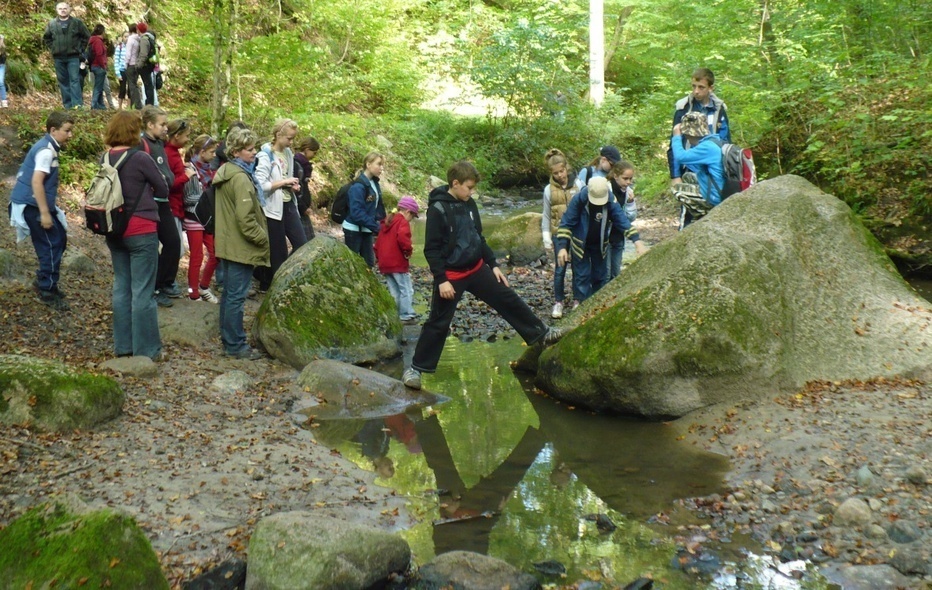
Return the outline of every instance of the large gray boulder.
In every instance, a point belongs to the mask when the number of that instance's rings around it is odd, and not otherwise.
[[[299,369],[317,358],[327,358],[362,364],[400,355],[402,327],[397,315],[395,302],[376,274],[367,267],[362,258],[332,238],[322,236],[316,238],[292,254],[280,268],[258,311],[254,329],[261,343],[271,356]]]
[[[845,204],[797,176],[785,176],[763,182],[726,201],[709,215],[637,260],[625,273],[588,300],[565,322],[571,330],[558,344],[542,352],[538,362],[537,384],[546,392],[566,402],[651,417],[677,417],[707,405],[791,391],[812,380],[839,380],[902,376],[928,378],[932,373],[932,309],[899,275],[881,247]],[[530,349],[522,360],[525,366],[536,351]]]
[[[511,264],[525,266],[545,256],[542,239],[541,222],[542,215],[540,213],[528,212],[503,221],[488,234],[487,241],[498,259],[507,257]]]
[[[38,430],[60,432],[76,429],[87,429],[118,416],[125,400],[125,395],[119,384],[112,378],[72,368],[60,362],[18,355],[0,355],[0,424],[28,424]]]
[[[411,556],[410,549],[405,541],[399,537],[386,532],[309,512],[295,511],[275,514],[260,521],[249,542],[246,590],[365,590],[386,579],[392,572],[402,572],[407,569]]]
[[[296,402],[295,411],[313,415],[320,419],[371,418],[395,415],[413,409],[446,401],[450,398],[423,391],[418,391],[405,387],[401,381],[371,370],[334,360],[323,359],[310,362],[300,374],[296,382],[303,390],[313,394],[315,405],[311,406],[301,401]]]
[[[166,590],[170,587],[161,570],[158,558],[144,533],[131,517],[109,509],[92,510],[73,497],[67,496],[31,509],[0,532],[0,588],[118,588],[130,590]]]

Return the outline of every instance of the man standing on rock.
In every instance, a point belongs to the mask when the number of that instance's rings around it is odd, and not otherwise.
[[[82,21],[71,16],[71,6],[65,2],[61,2],[56,5],[57,17],[49,22],[43,35],[43,42],[50,51],[54,60],[56,75],[65,109],[83,108],[81,77],[82,58],[90,38],[90,33]]]

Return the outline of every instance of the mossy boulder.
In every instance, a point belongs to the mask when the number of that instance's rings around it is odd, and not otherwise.
[[[169,585],[161,571],[158,559],[145,535],[131,517],[109,509],[91,511],[74,498],[65,498],[31,509],[0,532],[0,588],[111,588],[147,590],[169,589]]]
[[[499,259],[507,257],[512,265],[524,266],[536,261],[545,256],[542,239],[541,222],[542,215],[540,213],[528,212],[505,220],[491,231],[487,237],[487,241]]]
[[[537,385],[560,400],[593,408],[654,417],[675,417],[707,405],[792,391],[809,381],[904,376],[927,378],[932,374],[932,310],[899,275],[879,244],[844,203],[797,176],[785,176],[764,182],[729,199],[702,220],[652,250],[586,302],[565,322],[570,331],[558,344],[544,351],[528,351],[528,359],[538,352]]]
[[[18,355],[0,355],[0,424],[28,424],[42,431],[65,431],[75,429],[86,429],[111,419],[120,414],[126,396],[118,383],[112,378],[72,368],[60,362]]]
[[[316,238],[292,254],[278,271],[256,317],[255,331],[264,348],[274,357],[298,369],[317,358],[327,358],[362,364],[400,355],[402,327],[397,315],[395,302],[376,274],[368,268],[362,258],[334,239],[322,236]]]
[[[380,530],[309,512],[294,511],[275,514],[260,521],[250,539],[246,590],[364,590],[385,581],[394,572],[404,572],[408,567],[411,556],[410,548],[404,540],[397,536]]]
[[[316,360],[305,366],[297,380],[299,386],[313,395],[315,403],[319,397],[324,402],[313,407],[297,402],[295,411],[315,416],[320,419],[372,418],[395,415],[413,409],[446,401],[450,398],[423,391],[416,391],[404,386],[402,382],[377,372],[334,360]]]

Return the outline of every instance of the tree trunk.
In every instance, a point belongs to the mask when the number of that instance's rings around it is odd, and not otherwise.
[[[612,41],[610,46],[607,48],[605,56],[605,67],[607,68],[621,43],[623,33],[627,18],[632,14],[634,7],[632,6],[625,6],[619,14],[615,27]]]
[[[211,109],[211,134],[217,137],[223,127],[229,105],[229,91],[231,84],[231,77],[235,39],[235,34],[237,15],[236,0],[213,0],[212,9],[213,41],[214,56],[213,63]]]
[[[605,67],[604,44],[603,0],[589,0],[590,16],[589,30],[590,88],[590,99],[594,106],[599,107],[604,99],[604,71]]]

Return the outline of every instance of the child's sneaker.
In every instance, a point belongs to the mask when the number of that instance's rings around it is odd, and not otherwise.
[[[421,372],[413,368],[409,368],[404,371],[402,379],[404,385],[412,389],[420,390],[422,385],[421,382]]]
[[[555,319],[563,318],[563,302],[556,302],[553,307],[551,317]]]
[[[549,346],[554,344],[560,340],[565,333],[563,329],[560,328],[550,327],[541,340],[544,346]]]
[[[198,291],[201,300],[214,304],[219,304],[219,299],[213,294],[209,288],[199,288]]]

